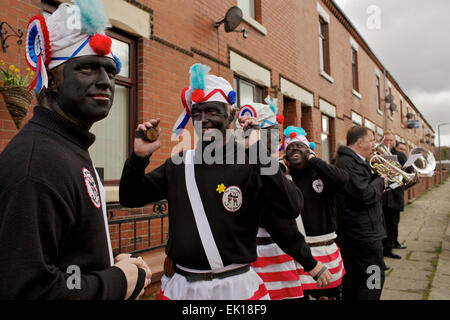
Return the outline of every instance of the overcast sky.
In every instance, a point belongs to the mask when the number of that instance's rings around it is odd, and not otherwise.
[[[450,122],[450,24],[449,20],[450,8],[450,0],[445,0],[334,0],[343,11],[387,70],[392,74],[394,78],[436,132],[436,147],[437,143],[438,124]],[[441,127],[441,145],[450,146],[450,125]]]

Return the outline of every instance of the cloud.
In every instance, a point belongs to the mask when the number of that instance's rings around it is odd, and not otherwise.
[[[437,127],[439,123],[450,122],[450,83],[449,79],[450,61],[450,37],[448,37],[448,14],[450,10],[450,0],[435,0],[431,1],[413,0],[334,0],[350,20],[381,62],[392,75],[406,94],[437,133]],[[380,29],[368,28],[367,22],[370,16],[366,9],[376,5],[379,9]],[[450,126],[441,127],[441,145],[450,145]]]
[[[442,123],[450,123],[450,90],[437,92],[438,93],[426,92],[418,90],[411,93],[410,99],[418,106],[419,106],[422,114],[433,127],[437,137],[438,129],[438,125]],[[441,145],[450,145],[450,125],[441,126]],[[436,146],[438,142],[436,137]]]

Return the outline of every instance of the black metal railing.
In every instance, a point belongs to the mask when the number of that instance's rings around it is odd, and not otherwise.
[[[167,233],[164,232],[164,219],[169,216],[167,210],[168,204],[167,200],[164,200],[153,203],[153,213],[149,214],[120,218],[114,218],[114,210],[127,209],[118,204],[108,204],[107,207],[109,225],[118,225],[118,249],[113,251],[119,251],[116,253],[122,253],[123,246],[122,245],[122,225],[127,224],[132,224],[133,236],[131,239],[130,244],[127,248],[131,246],[134,247],[132,251],[127,250],[128,253],[138,253],[159,248],[166,246],[167,240]],[[147,247],[137,249],[138,242],[143,238],[137,236],[137,224],[141,221],[147,221],[147,234],[148,236]],[[156,245],[151,245],[151,220],[160,219],[160,231],[161,233],[160,244]]]

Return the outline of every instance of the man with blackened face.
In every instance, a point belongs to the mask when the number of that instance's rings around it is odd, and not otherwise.
[[[115,83],[115,76],[118,71],[114,60],[100,56],[83,56],[72,59],[50,71],[50,86],[48,89],[50,96],[48,100],[49,107],[58,112],[83,128],[90,129],[93,123],[103,119],[107,116],[113,104]]]
[[[236,101],[236,94],[228,81],[221,77],[209,74],[210,67],[195,63],[190,69],[190,85],[182,90],[181,98],[184,110],[174,125],[173,132],[178,137],[192,117],[194,129],[201,141],[195,148],[175,154],[151,172],[145,172],[152,156],[162,145],[161,133],[155,141],[138,138],[151,131],[161,132],[160,119],[151,119],[137,126],[138,133],[134,143],[134,149],[124,166],[119,189],[120,204],[127,207],[138,207],[166,198],[170,205],[169,220],[170,228],[160,294],[161,299],[221,300],[226,299],[266,299],[270,296],[260,277],[248,265],[256,259],[256,236],[261,215],[265,212],[277,213],[282,218],[295,218],[301,209],[300,199],[285,194],[287,180],[279,172],[263,177],[257,165],[249,162],[243,151],[243,163],[236,161],[239,155],[238,146],[232,134],[226,135],[232,119],[231,107]],[[276,202],[268,194],[272,195]]]
[[[299,229],[303,230],[307,242],[311,248],[312,255],[318,260],[327,261],[324,265],[331,273],[329,283],[325,286],[320,286],[314,281],[314,277],[305,273],[301,274],[300,278],[303,285],[303,292],[306,299],[313,297],[321,299],[341,299],[341,284],[345,271],[339,249],[335,242],[336,236],[336,224],[335,219],[336,215],[335,198],[337,192],[345,186],[349,178],[345,171],[327,163],[316,156],[314,152],[315,144],[308,141],[306,131],[299,127],[290,126],[284,130],[283,147],[286,153],[283,159],[282,163],[296,185],[302,192],[305,200],[303,211],[297,221]]]
[[[36,85],[39,105],[35,107],[33,117],[15,137],[0,155],[0,257],[0,299],[116,299],[135,299],[144,292],[143,288],[150,283],[151,271],[141,258],[133,258],[128,254],[113,256],[106,214],[105,191],[90,157],[88,150],[95,140],[95,136],[89,131],[94,123],[103,119],[108,115],[113,103],[116,74],[120,71],[120,63],[111,51],[111,39],[103,33],[109,23],[100,0],[74,0],[75,4],[64,3],[46,20],[40,14],[30,19],[27,35],[26,59],[37,75],[31,86]],[[77,27],[67,21],[75,18]],[[73,281],[69,276],[74,273]],[[79,12],[79,16],[72,13]]]
[[[312,158],[314,154],[309,147],[302,142],[296,141],[289,144],[286,151],[286,158],[291,168],[302,169],[306,167],[308,163],[308,160]]]

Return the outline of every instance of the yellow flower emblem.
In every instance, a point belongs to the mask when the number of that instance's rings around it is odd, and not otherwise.
[[[218,184],[216,191],[220,194],[225,192],[226,188],[224,184],[220,184],[219,186]]]

